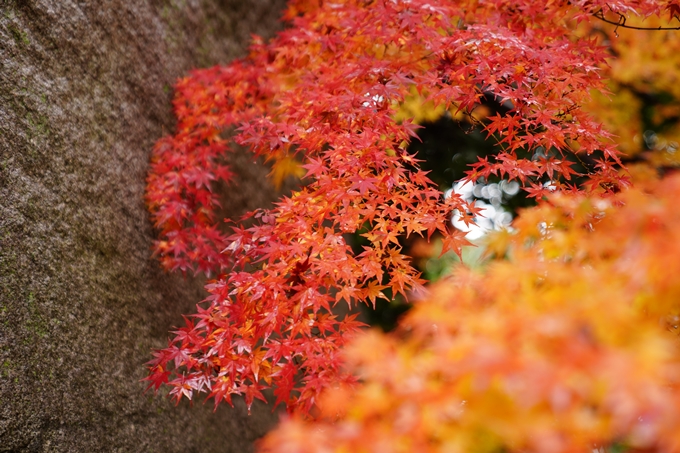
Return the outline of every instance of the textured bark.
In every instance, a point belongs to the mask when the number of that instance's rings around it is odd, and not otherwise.
[[[164,346],[170,329],[202,298],[201,281],[163,273],[151,255],[152,228],[142,199],[151,144],[174,125],[170,105],[172,83],[191,68],[225,62],[242,54],[252,32],[267,36],[275,32],[282,0],[109,0],[95,1],[75,0],[0,0],[0,451],[93,452],[97,451],[168,452],[251,451],[253,442],[275,422],[270,407],[257,407],[249,417],[241,402],[233,409],[223,404],[214,414],[211,403],[173,406],[168,399],[144,393],[145,364],[152,349]],[[262,180],[264,170],[242,154],[235,160],[236,170],[245,174],[230,205],[232,213],[270,202],[275,194]]]

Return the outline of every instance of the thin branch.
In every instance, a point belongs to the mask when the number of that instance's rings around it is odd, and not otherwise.
[[[626,17],[620,13],[615,13],[619,15],[619,21],[614,21],[606,18],[602,9],[601,9],[596,12],[592,15],[595,17],[606,23],[614,25],[618,28],[624,28],[636,30],[651,31],[665,31],[680,30],[680,26],[676,27],[643,27],[628,25],[626,23]]]

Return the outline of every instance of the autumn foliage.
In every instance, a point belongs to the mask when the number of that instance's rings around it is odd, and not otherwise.
[[[165,268],[209,274],[208,297],[149,364],[151,388],[168,383],[175,399],[205,391],[217,404],[243,394],[249,407],[268,388],[294,412],[318,414],[327,423],[341,416],[340,432],[327,427],[319,448],[347,439],[345,452],[367,436],[378,445],[397,441],[394,430],[411,440],[413,448],[494,450],[498,448],[567,451],[614,441],[629,432],[631,442],[649,443],[650,437],[674,446],[666,420],[678,420],[667,398],[674,398],[674,351],[658,320],[674,314],[672,279],[655,272],[653,257],[672,256],[652,231],[674,234],[669,198],[657,205],[643,190],[631,191],[613,138],[590,103],[594,92],[608,92],[604,76],[609,49],[589,26],[600,17],[668,15],[677,12],[677,3],[664,1],[422,1],[291,1],[284,18],[291,26],[267,44],[256,38],[247,57],[227,65],[196,71],[176,85],[177,130],[155,144],[146,198],[160,236],[155,249]],[[337,315],[336,305],[374,304],[378,298],[422,292],[424,282],[402,249],[400,238],[416,235],[442,238],[444,249],[458,252],[467,244],[464,233],[449,227],[453,212],[471,222],[477,209],[455,194],[445,199],[407,149],[418,128],[400,109],[414,95],[436,108],[467,117],[500,145],[500,152],[471,166],[467,179],[496,177],[519,181],[544,207],[523,214],[513,240],[495,238],[490,249],[511,260],[495,263],[482,275],[461,270],[420,305],[396,337],[366,336],[343,351],[362,326],[353,315]],[[269,209],[252,212],[225,232],[213,183],[232,177],[224,159],[234,142],[273,162],[274,170],[300,165],[305,171],[302,187]],[[281,445],[294,444],[306,451],[301,439],[317,429],[295,424]],[[635,233],[647,238],[628,243],[622,216],[636,214]],[[505,110],[480,119],[474,110],[490,98]],[[679,185],[675,179],[649,187],[658,197]],[[346,235],[357,233],[367,240],[361,251],[349,247]],[[364,381],[354,399],[345,398],[360,377]],[[340,394],[330,392],[319,406],[323,391],[338,387]]]
[[[649,181],[611,198],[553,195],[539,208],[524,211],[516,221],[517,234],[497,233],[488,239],[489,250],[497,256],[481,272],[459,267],[409,313],[397,332],[390,335],[371,332],[362,335],[345,350],[346,364],[363,382],[359,388],[340,387],[327,393],[320,405],[322,412],[315,424],[289,418],[261,445],[266,452],[491,452],[508,451],[551,452],[588,452],[614,446],[649,451],[680,451],[680,353],[677,333],[680,323],[680,261],[677,256],[680,239],[680,213],[676,202],[680,189],[680,174],[662,181]]]

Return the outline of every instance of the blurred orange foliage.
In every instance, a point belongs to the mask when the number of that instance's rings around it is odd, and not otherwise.
[[[363,381],[359,389],[337,388],[326,393],[317,422],[289,418],[261,444],[261,452],[489,452],[512,451],[552,453],[595,451],[615,444],[656,451],[680,451],[680,354],[677,330],[680,324],[680,213],[676,201],[680,195],[680,174],[658,180],[643,171],[633,171],[637,187],[608,198],[555,194],[543,205],[522,212],[515,224],[518,232],[489,238],[496,256],[484,270],[472,271],[462,266],[432,289],[428,297],[416,304],[398,331],[390,335],[371,331],[360,336],[344,352],[349,368]]]
[[[588,110],[614,134],[620,150],[632,158],[642,158],[657,166],[676,167],[680,165],[680,153],[676,153],[680,145],[680,33],[676,30],[639,30],[614,26],[601,22],[591,22],[581,25],[586,34],[600,38],[602,44],[608,48],[611,56],[608,60],[609,65],[602,68],[609,81],[610,97],[593,90],[592,99],[587,106]],[[626,25],[650,28],[661,27],[678,27],[678,19],[654,16],[645,18],[632,15],[627,18]]]

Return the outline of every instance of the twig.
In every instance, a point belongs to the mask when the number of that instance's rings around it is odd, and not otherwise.
[[[616,12],[619,17],[618,21],[614,21],[606,18],[602,9],[600,9],[592,15],[604,22],[614,25],[616,25],[615,34],[618,27],[636,30],[651,31],[663,31],[680,30],[680,26],[676,27],[643,27],[628,25],[626,23],[626,18],[623,14]]]

